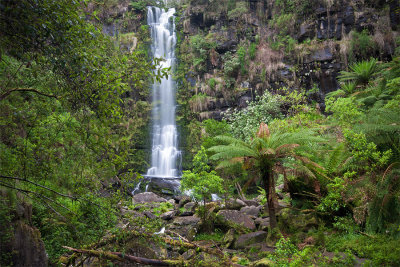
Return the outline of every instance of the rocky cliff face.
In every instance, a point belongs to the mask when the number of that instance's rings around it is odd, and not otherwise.
[[[349,63],[373,57],[383,60],[390,58],[394,51],[399,19],[399,1],[356,1],[342,0],[338,1],[320,0],[296,1],[253,0],[241,1],[191,0],[182,5],[180,22],[182,41],[180,47],[180,59],[187,83],[183,87],[192,87],[189,101],[190,109],[201,120],[209,118],[222,119],[224,111],[231,107],[245,108],[247,101],[266,90],[278,92],[282,87],[306,91],[310,101],[316,101],[322,108],[325,94],[337,89],[339,85],[336,78],[341,70],[346,69]]]

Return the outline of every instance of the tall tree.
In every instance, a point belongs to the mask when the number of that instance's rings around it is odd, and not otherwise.
[[[270,219],[271,228],[275,228],[277,224],[275,205],[276,199],[275,190],[274,167],[279,163],[289,158],[294,158],[306,164],[311,164],[317,167],[321,167],[306,157],[301,155],[301,150],[307,148],[307,144],[311,145],[313,143],[320,142],[324,139],[315,136],[313,132],[309,130],[291,133],[287,132],[279,132],[271,133],[266,123],[261,124],[254,138],[247,142],[232,137],[222,136],[215,137],[216,139],[226,144],[223,145],[212,146],[209,151],[216,153],[209,158],[220,162],[217,168],[222,168],[229,167],[239,162],[243,163],[243,168],[257,168],[263,182],[266,194]]]

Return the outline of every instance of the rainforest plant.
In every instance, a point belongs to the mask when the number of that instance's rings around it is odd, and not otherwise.
[[[311,164],[319,168],[323,168],[310,160],[306,157],[301,155],[301,150],[307,147],[304,145],[323,141],[323,139],[315,136],[312,131],[301,131],[293,133],[283,132],[279,132],[271,133],[266,123],[261,123],[256,135],[250,140],[246,142],[236,138],[224,136],[219,136],[215,138],[224,144],[210,147],[209,151],[214,153],[210,158],[220,162],[217,168],[222,168],[231,167],[238,163],[242,163],[244,168],[256,168],[262,180],[266,194],[268,206],[268,210],[270,218],[271,228],[275,228],[277,225],[275,203],[277,201],[275,193],[275,179],[274,177],[276,165],[289,158],[293,158],[305,164]]]

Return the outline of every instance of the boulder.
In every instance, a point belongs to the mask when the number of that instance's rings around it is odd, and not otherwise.
[[[258,232],[254,232],[242,235],[239,236],[235,243],[235,248],[238,249],[243,248],[251,244],[257,243],[264,242],[268,235],[268,233],[264,231],[256,231]]]
[[[227,209],[236,210],[240,210],[241,208],[246,206],[246,203],[243,201],[239,199],[230,199],[226,201],[226,207]]]
[[[232,228],[243,227],[249,230],[255,230],[256,228],[254,222],[249,215],[247,215],[239,211],[235,210],[222,210],[217,213],[217,217],[220,223],[227,226],[228,227]]]
[[[324,48],[316,50],[311,56],[310,60],[313,61],[330,61],[333,59],[333,55],[329,47],[324,47]]]
[[[259,206],[259,202],[255,199],[251,199],[253,200],[243,200],[243,203],[244,201],[246,205],[251,206]]]
[[[152,192],[143,192],[145,193],[140,193],[132,197],[133,204],[145,203],[162,202],[166,202],[166,199],[159,196]]]
[[[14,234],[11,246],[13,251],[12,256],[12,261],[15,266],[26,266],[39,267],[48,265],[48,259],[47,254],[45,250],[44,244],[41,238],[39,230],[20,221],[15,224],[14,230]]]
[[[254,221],[259,230],[267,230],[270,226],[270,218],[268,217],[266,218],[258,218]]]
[[[180,212],[180,216],[192,216],[194,213],[196,205],[196,203],[192,202],[188,202],[190,203],[186,203],[183,207],[183,211]]]
[[[262,206],[245,206],[240,209],[240,212],[244,213],[248,215],[257,217],[259,214],[262,208]]]
[[[160,215],[161,219],[166,220],[170,220],[175,216],[176,212],[177,211],[169,211],[167,212],[166,212]]]
[[[191,202],[191,198],[188,196],[182,196],[179,200],[178,208],[181,208],[182,207],[187,203]]]
[[[173,222],[173,224],[181,226],[190,225],[196,225],[200,222],[200,218],[196,216],[187,216],[183,217],[176,217]]]
[[[199,228],[200,218],[199,218],[195,216],[186,216],[184,217],[178,217],[174,218],[173,223],[167,226],[167,229],[180,235],[191,241],[193,240]]]
[[[151,219],[155,219],[158,217],[151,212],[149,211],[144,211],[143,213],[147,218]]]

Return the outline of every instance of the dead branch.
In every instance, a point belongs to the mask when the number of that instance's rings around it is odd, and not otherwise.
[[[113,252],[93,250],[81,249],[77,249],[65,246],[62,247],[71,251],[83,254],[87,254],[91,256],[105,258],[110,260],[119,261],[126,261],[148,265],[157,266],[174,266],[179,265],[183,263],[182,261],[174,260],[163,260],[151,259],[124,254],[120,252]]]
[[[45,93],[39,91],[33,88],[13,88],[0,95],[0,101],[3,100],[11,94],[11,93],[16,92],[32,92],[38,94],[42,96],[58,99],[59,98],[58,96]]]

